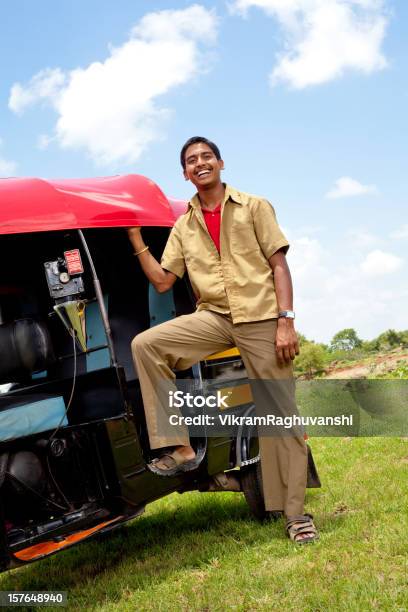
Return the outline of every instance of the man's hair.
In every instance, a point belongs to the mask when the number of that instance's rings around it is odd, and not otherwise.
[[[194,144],[203,143],[207,145],[212,151],[219,161],[221,157],[220,151],[218,147],[215,143],[204,137],[199,136],[195,136],[188,139],[183,146],[180,153],[180,161],[184,170],[186,166],[185,159],[185,154],[188,147]]]

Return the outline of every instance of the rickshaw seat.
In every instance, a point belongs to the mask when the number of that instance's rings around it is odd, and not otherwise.
[[[205,361],[213,361],[226,358],[233,357],[239,357],[240,355],[239,350],[235,347],[220,352],[214,353],[205,358]]]
[[[149,284],[149,301],[150,323],[150,327],[154,326],[169,320],[176,316],[176,309],[174,301],[173,291],[172,290],[159,294],[154,288],[152,284]]]
[[[55,362],[55,357],[48,328],[43,322],[37,321],[31,318],[23,318],[12,322],[0,325],[0,383],[7,383],[19,381],[22,378],[45,369],[51,364]]]
[[[64,399],[60,396],[39,398],[31,396],[21,397],[14,399],[0,397],[0,441],[11,440],[38,433],[54,429],[59,426],[63,426],[68,424],[65,407]]]

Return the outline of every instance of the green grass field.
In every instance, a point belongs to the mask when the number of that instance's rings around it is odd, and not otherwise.
[[[4,574],[0,577],[2,590],[66,590],[68,594],[68,609],[98,610],[211,611],[227,609],[236,610],[408,610],[408,510],[408,439],[390,438],[318,438],[311,441],[323,485],[323,489],[308,491],[306,508],[314,514],[321,538],[317,544],[297,547],[285,537],[282,522],[261,524],[251,519],[243,495],[231,493],[172,495],[149,506],[144,515],[108,537],[84,543],[48,559]]]

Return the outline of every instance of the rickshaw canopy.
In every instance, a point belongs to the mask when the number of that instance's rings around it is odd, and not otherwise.
[[[5,178],[0,180],[0,234],[10,234],[60,230],[112,227],[145,226],[171,227],[178,216],[186,210],[186,203],[180,200],[168,199],[157,185],[151,180],[141,175],[130,174],[121,176],[75,179]]]

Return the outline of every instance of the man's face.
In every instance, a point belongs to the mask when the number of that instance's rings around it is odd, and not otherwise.
[[[220,174],[224,166],[223,160],[218,160],[209,146],[204,143],[198,143],[189,146],[185,153],[185,164],[184,177],[192,182],[197,188],[208,189],[214,187],[220,183]]]

